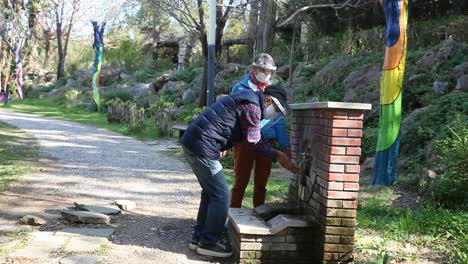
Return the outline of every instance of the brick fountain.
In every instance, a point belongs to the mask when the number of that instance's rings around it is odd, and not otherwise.
[[[285,263],[349,263],[353,261],[354,238],[356,226],[357,200],[359,188],[361,145],[364,112],[371,109],[371,104],[332,102],[318,102],[312,103],[291,105],[292,111],[291,145],[295,161],[303,166],[305,170],[304,175],[296,175],[289,183],[288,202],[283,204],[265,204],[254,209],[238,208],[231,208],[229,212],[229,229],[237,263],[248,264],[273,263],[278,264]]]

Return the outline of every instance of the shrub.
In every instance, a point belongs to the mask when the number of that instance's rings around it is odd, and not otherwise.
[[[170,121],[173,120],[174,115],[176,107],[175,104],[166,101],[162,99],[159,99],[154,102],[149,109],[150,114],[153,118],[154,119],[154,123],[160,128],[160,135],[163,136],[169,136],[170,134]]]
[[[79,97],[80,91],[76,89],[70,89],[72,90],[67,90],[64,94],[65,106],[67,107],[71,107],[76,106],[79,102],[78,95]]]
[[[134,99],[133,95],[130,94],[127,90],[123,89],[114,89],[106,92],[102,95],[102,99],[101,99],[104,104],[106,104],[111,100],[118,98],[122,101],[125,102],[129,101],[133,101]]]
[[[139,108],[135,102],[131,101],[124,102],[118,98],[114,98],[107,103],[108,109],[107,118],[109,122],[114,122],[122,124],[126,126],[130,132],[134,132],[140,130],[144,127],[145,120],[144,115],[145,117],[145,112],[144,108]]]
[[[455,208],[468,209],[468,194],[465,187],[468,186],[468,123],[458,120],[454,128],[449,127],[451,134],[449,137],[436,141],[436,153],[440,161],[440,165],[443,169],[441,174],[435,179],[431,189],[431,197],[436,203],[444,207]]]
[[[203,70],[204,69],[187,67],[187,68],[180,70],[179,70],[172,74],[171,79],[173,79],[175,81],[182,81],[188,83],[192,82]]]
[[[204,112],[207,108],[205,105],[204,107],[200,107],[196,108],[186,116],[185,115],[184,122],[187,124],[191,123],[197,116]]]

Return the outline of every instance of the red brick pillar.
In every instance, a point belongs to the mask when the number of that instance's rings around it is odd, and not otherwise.
[[[292,116],[291,143],[296,162],[301,162],[307,169],[305,175],[292,181],[289,191],[289,202],[298,204],[306,216],[315,226],[316,241],[311,247],[317,262],[323,263],[352,262],[353,254],[359,184],[361,144],[364,110],[370,110],[371,105],[364,104],[325,102],[316,103],[292,105],[293,112]]]

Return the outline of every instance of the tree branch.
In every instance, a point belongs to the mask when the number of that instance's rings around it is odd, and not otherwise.
[[[285,20],[277,25],[277,27],[281,27],[287,24],[296,16],[300,13],[314,8],[332,8],[336,10],[341,9],[345,7],[351,7],[355,8],[360,6],[360,4],[361,0],[347,0],[347,1],[341,4],[321,4],[306,6],[301,8],[297,10],[292,14]],[[356,1],[353,5],[352,1]]]

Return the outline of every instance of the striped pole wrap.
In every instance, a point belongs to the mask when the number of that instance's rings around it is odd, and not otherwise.
[[[15,51],[16,72],[16,91],[19,98],[20,99],[22,100],[23,99],[23,95],[22,86],[23,86],[22,75],[23,68],[22,67],[22,52],[21,48],[17,48]]]
[[[386,49],[384,62],[380,84],[380,113],[378,139],[372,181],[373,185],[379,184],[388,186],[395,183],[397,176],[397,167],[400,139],[400,129],[402,110],[402,90],[407,50],[407,37],[408,7],[408,0],[384,0],[382,1],[387,26],[386,33]]]
[[[101,70],[102,59],[103,55],[103,49],[104,45],[103,36],[106,23],[103,22],[100,28],[96,21],[93,21],[94,35],[94,44],[93,42],[94,56],[93,71],[92,80],[93,98],[93,102],[96,106],[98,111],[100,111],[101,105],[98,83]]]

